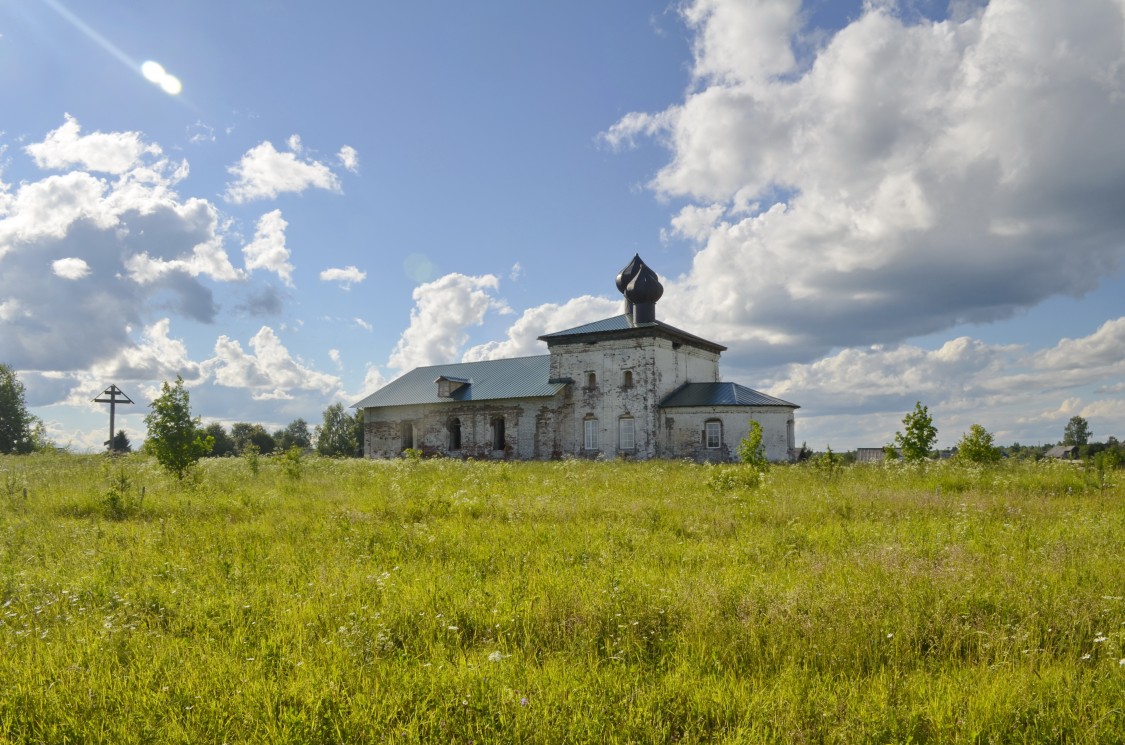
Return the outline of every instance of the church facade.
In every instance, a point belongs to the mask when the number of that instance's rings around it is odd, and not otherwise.
[[[664,290],[656,274],[637,255],[616,277],[617,289],[625,296],[624,314],[538,337],[549,347],[547,355],[449,364],[415,368],[354,405],[364,413],[364,454],[372,459],[396,457],[409,447],[426,455],[526,460],[564,457],[688,458],[704,461],[733,461],[752,420],[761,424],[766,457],[777,462],[795,458],[795,411],[799,406],[719,378],[719,357],[726,348],[656,320],[655,307]]]

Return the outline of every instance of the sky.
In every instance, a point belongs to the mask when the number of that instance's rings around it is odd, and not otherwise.
[[[658,319],[724,345],[722,377],[798,404],[796,439],[817,450],[877,447],[890,442],[917,400],[927,405],[944,448],[978,422],[1003,443],[1054,444],[1072,415],[1086,418],[1096,441],[1125,430],[1125,0],[740,0],[406,3],[174,0],[0,0],[0,361],[16,369],[29,405],[55,442],[76,451],[99,450],[108,435],[108,408],[91,400],[114,383],[136,403],[118,408],[116,422],[136,444],[144,439],[144,417],[162,382],[181,375],[202,421],[263,423],[271,432],[300,417],[314,425],[335,401],[349,405],[416,365],[546,353],[537,336],[620,313],[614,275],[638,252],[665,283]]]

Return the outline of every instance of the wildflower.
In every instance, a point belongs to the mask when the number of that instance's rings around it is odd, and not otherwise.
[[[490,653],[488,657],[488,661],[495,663],[500,662],[505,656],[499,651],[495,651]]]
[[[1091,654],[1090,653],[1086,653],[1080,658],[1083,660],[1087,660],[1091,658]]]
[[[892,639],[894,636],[893,631],[892,633],[888,633],[886,636],[887,639]]]
[[[521,697],[520,701],[520,705],[523,706],[527,706],[528,704],[528,698],[526,697]],[[1125,660],[1122,660],[1122,663],[1125,664]]]
[[[1094,639],[1094,643],[1102,643],[1107,641],[1107,637],[1099,631],[1098,634]]]

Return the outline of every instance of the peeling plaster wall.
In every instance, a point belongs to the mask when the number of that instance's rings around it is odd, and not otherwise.
[[[751,420],[757,421],[763,429],[763,445],[767,459],[773,461],[786,461],[791,459],[794,447],[790,439],[793,429],[789,423],[794,421],[793,410],[781,407],[685,407],[664,410],[663,427],[666,446],[664,457],[687,457],[699,460],[738,460],[738,445],[749,432]],[[717,449],[706,449],[704,437],[705,422],[718,419],[722,424],[722,446]]]
[[[530,459],[536,457],[551,457],[549,443],[545,455],[538,455],[536,451],[545,449],[537,441],[537,415],[542,408],[549,408],[553,399],[513,399],[483,402],[452,402],[445,404],[370,408],[365,410],[365,456],[372,458],[395,458],[408,446],[422,451],[424,455],[451,455],[463,457],[503,459],[507,458]],[[493,419],[503,418],[503,448],[493,448]],[[450,424],[455,419],[460,422],[461,450],[451,450]],[[402,434],[408,430],[411,434],[410,441]]]
[[[605,340],[594,343],[555,344],[551,348],[551,377],[574,379],[573,413],[564,443],[564,451],[585,456],[652,458],[661,455],[658,403],[666,396],[686,382],[717,382],[719,354],[657,337]],[[621,449],[620,422],[623,417],[633,417],[635,448]],[[599,447],[591,452],[585,449],[585,421],[591,417],[598,421]],[[631,385],[626,382],[625,372],[632,373]],[[595,377],[595,386],[589,386],[591,372]]]
[[[738,444],[748,431],[751,417],[762,425],[765,450],[770,461],[791,458],[793,410],[780,407],[699,407],[659,410],[658,403],[684,383],[719,382],[719,353],[655,337],[551,345],[550,378],[574,380],[554,397],[468,402],[449,401],[437,404],[369,408],[365,410],[365,456],[375,458],[397,457],[405,447],[413,447],[427,454],[469,458],[550,459],[570,455],[582,457],[689,458],[700,460],[736,460]],[[706,420],[717,419],[723,423],[722,448],[706,449],[703,434]],[[620,421],[628,415],[634,422],[635,448],[626,450],[620,447]],[[599,448],[585,450],[584,423],[589,417],[597,420]],[[504,417],[504,448],[492,448],[492,418]],[[450,450],[450,422],[455,418],[461,422],[461,450]],[[626,381],[625,372],[631,372],[631,383]]]

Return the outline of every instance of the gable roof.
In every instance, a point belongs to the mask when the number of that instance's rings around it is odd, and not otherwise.
[[[683,342],[715,352],[725,351],[727,347],[694,335],[660,321],[634,323],[628,315],[623,314],[565,330],[539,336],[538,339],[547,342],[549,347],[554,344],[577,343],[619,338],[632,338],[657,335],[676,341]]]
[[[1052,447],[1045,453],[1045,457],[1058,458],[1075,458],[1077,455],[1079,450],[1077,446],[1069,445],[1071,446],[1057,445]]]
[[[550,355],[458,363],[415,368],[356,403],[351,407],[361,409],[375,407],[555,396],[568,382],[549,380],[550,368]],[[468,382],[454,391],[450,397],[438,397],[436,381],[442,377],[452,380]]]
[[[659,405],[662,408],[697,407],[702,406],[740,406],[755,407],[772,406],[794,408],[800,408],[798,405],[767,395],[736,383],[725,382],[715,383],[686,383],[666,397]]]

